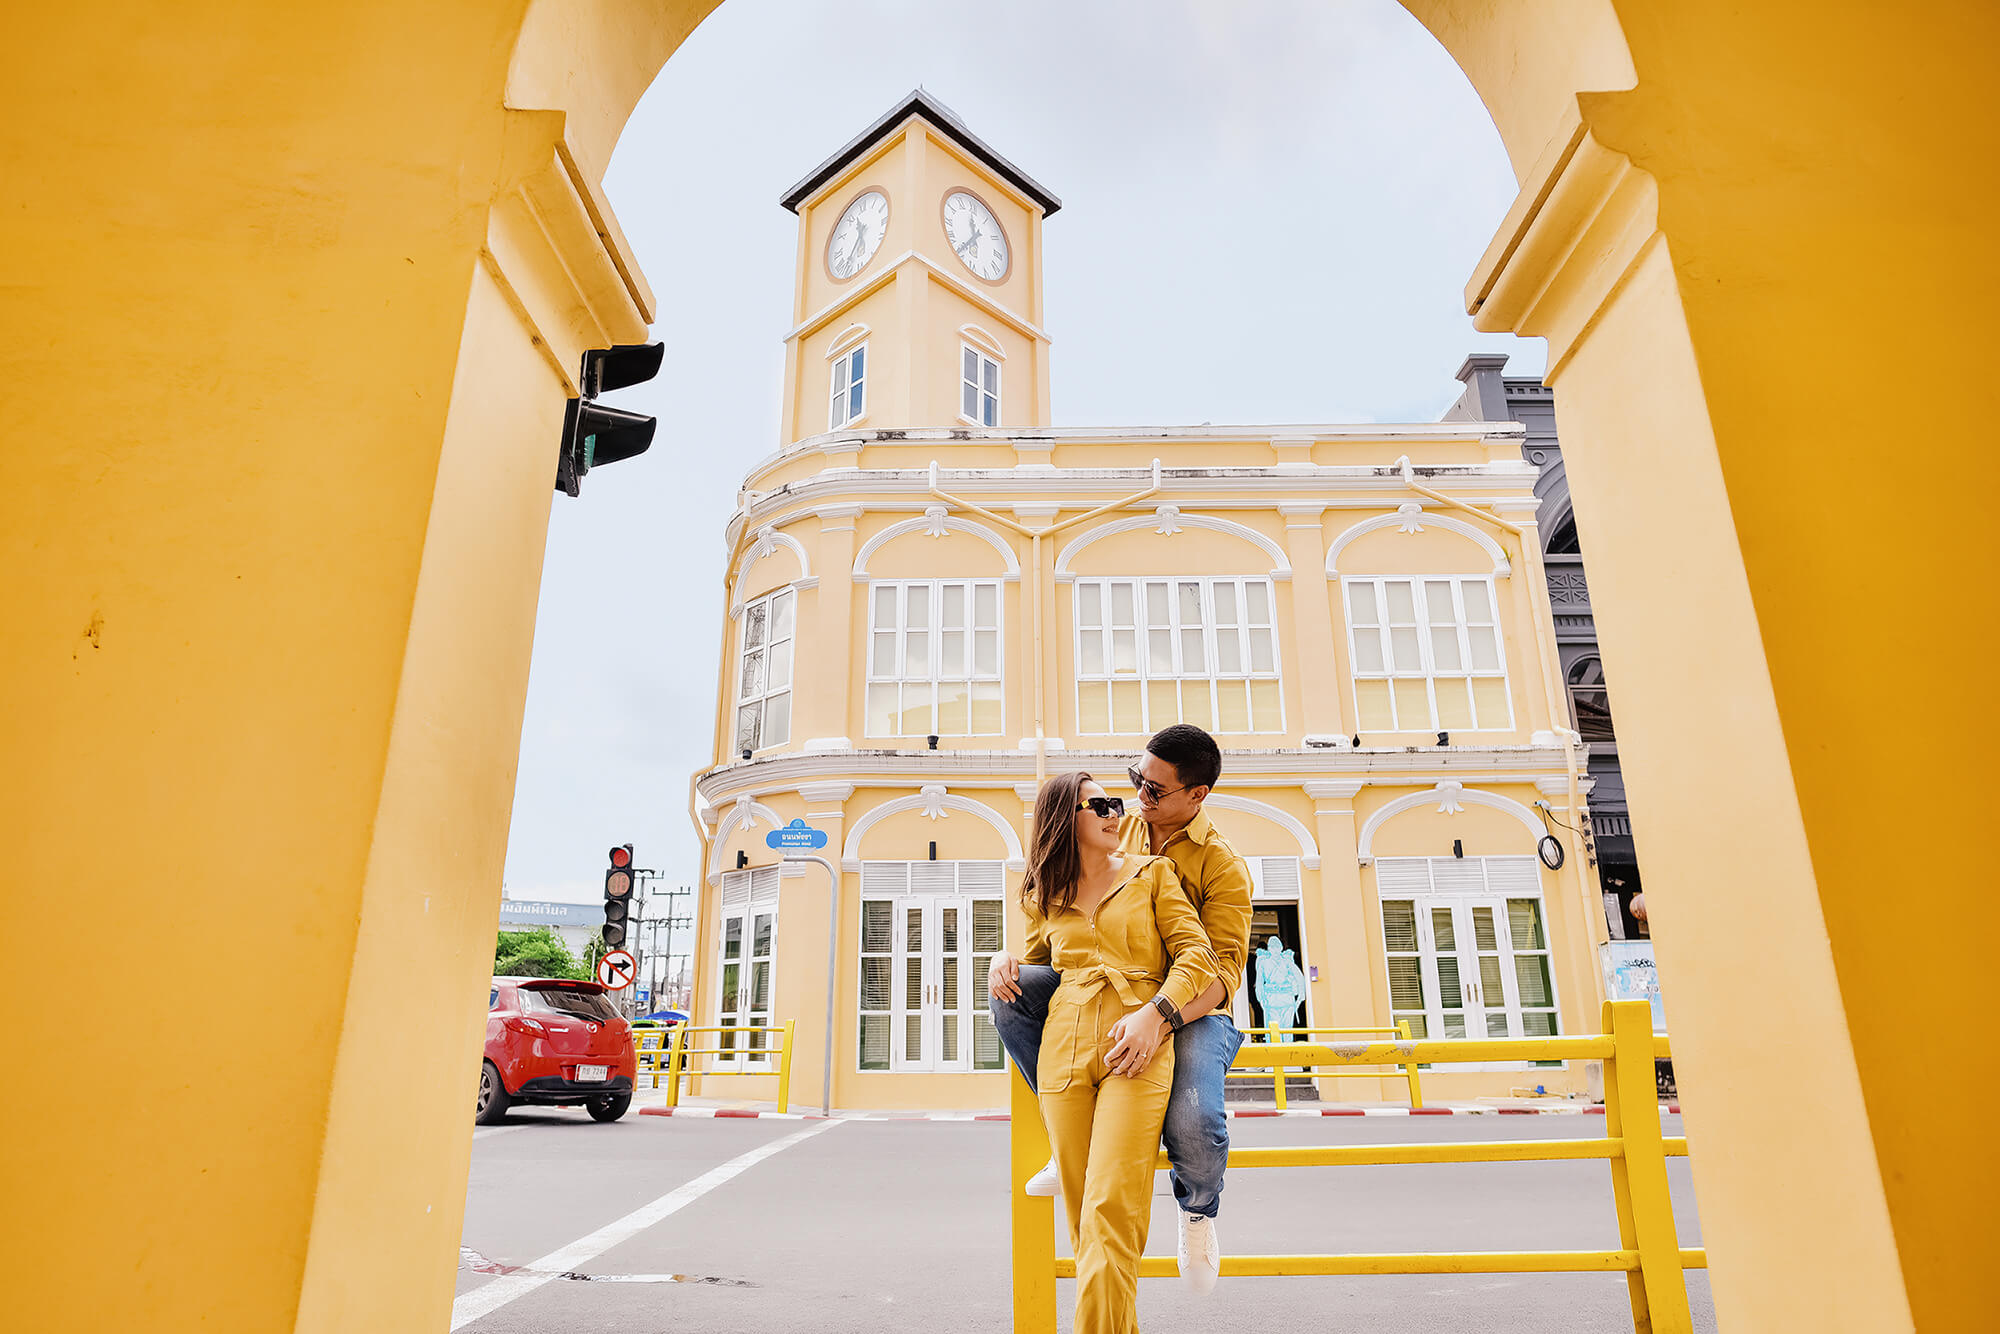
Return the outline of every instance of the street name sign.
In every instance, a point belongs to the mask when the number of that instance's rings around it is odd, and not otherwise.
[[[786,827],[772,830],[766,837],[767,847],[781,851],[822,849],[827,846],[828,836],[824,831],[808,826],[803,819],[794,818]]]
[[[596,978],[601,985],[613,990],[621,990],[632,985],[637,975],[637,960],[628,950],[611,950],[601,957],[597,965]]]

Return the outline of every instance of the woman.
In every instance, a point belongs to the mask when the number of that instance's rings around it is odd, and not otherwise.
[[[1022,889],[1029,924],[1026,962],[1054,965],[1062,980],[1050,1003],[1038,1062],[1040,1103],[1055,1153],[1077,1267],[1074,1334],[1125,1334],[1136,1331],[1136,1280],[1150,1222],[1153,1172],[1173,1074],[1174,1044],[1168,1040],[1183,1006],[1214,982],[1217,964],[1199,919],[1166,858],[1118,854],[1122,799],[1110,797],[1085,773],[1049,778],[1036,799],[1034,846]]]

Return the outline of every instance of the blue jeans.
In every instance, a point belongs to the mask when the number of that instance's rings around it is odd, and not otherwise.
[[[1224,1109],[1224,1075],[1244,1040],[1227,1013],[1213,1012],[1185,1025],[1175,1037],[1175,1073],[1161,1138],[1173,1168],[1170,1178],[1179,1207],[1185,1212],[1212,1218],[1218,1213],[1229,1144],[1228,1125]],[[991,1000],[991,1015],[1003,1045],[1033,1090],[1037,1088],[1037,1062],[1049,1003],[1060,983],[1060,974],[1050,967],[1024,964],[1019,969],[1020,998],[1016,1001]]]

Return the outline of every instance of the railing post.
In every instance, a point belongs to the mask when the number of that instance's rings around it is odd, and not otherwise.
[[[679,1104],[679,1087],[685,1036],[687,1024],[676,1025],[672,1032],[669,1046],[668,1069],[668,1091],[667,1106],[676,1108]]]
[[[789,1095],[796,1020],[788,1018],[784,1023],[778,1078],[777,1110],[781,1115],[789,1112]]]
[[[1048,1161],[1050,1150],[1037,1099],[1016,1067],[1010,1080],[1010,1170],[1008,1174],[1012,1227],[1013,1334],[1055,1334],[1057,1327],[1053,1200],[1025,1195],[1024,1188],[1028,1180]]]
[[[1280,1112],[1288,1108],[1285,1068],[1281,1066],[1274,1066],[1275,1105]],[[1276,1043],[1283,1041],[1282,1036],[1274,1031],[1272,1043],[1274,1054]]]
[[[1404,1067],[1409,1093],[1410,1107],[1414,1110],[1423,1108],[1418,1062],[1413,1059],[1404,1061]],[[1396,1022],[1396,1028],[1402,1041],[1407,1044],[1413,1040],[1408,1019]]]
[[[1611,1160],[1622,1247],[1638,1251],[1639,1269],[1627,1278],[1637,1334],[1690,1334],[1692,1326],[1667,1174],[1652,1055],[1653,1043],[1651,1006],[1645,1001],[1605,1001],[1603,1008],[1603,1030],[1614,1039],[1614,1055],[1605,1068],[1606,1134],[1622,1140],[1623,1155]]]

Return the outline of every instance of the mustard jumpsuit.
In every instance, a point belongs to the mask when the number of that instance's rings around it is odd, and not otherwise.
[[[1074,1334],[1136,1334],[1136,1274],[1151,1219],[1153,1173],[1173,1077],[1174,1042],[1169,1034],[1142,1073],[1130,1078],[1110,1073],[1105,1064],[1112,1025],[1161,994],[1180,1009],[1214,982],[1217,965],[1206,934],[1168,859],[1126,854],[1123,880],[1111,889],[1088,918],[1072,907],[1047,920],[1030,915],[1025,962],[1051,965],[1061,973],[1061,984],[1051,999],[1038,1062],[1040,1105],[1054,1148],[1077,1268]]]

